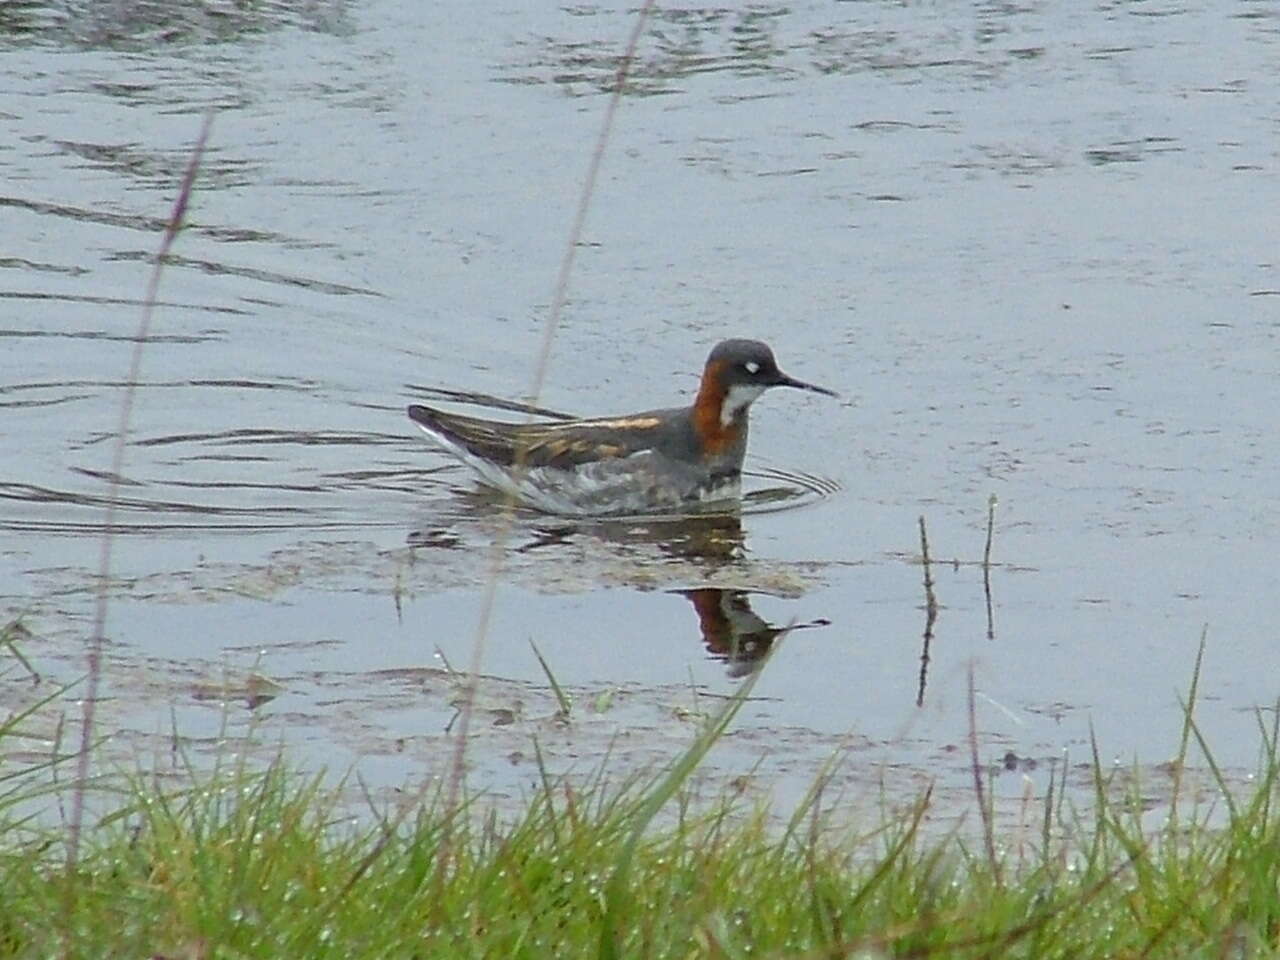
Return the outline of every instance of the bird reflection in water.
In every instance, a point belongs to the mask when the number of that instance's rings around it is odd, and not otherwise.
[[[830,620],[822,619],[780,627],[768,623],[753,611],[746,591],[714,588],[699,588],[688,590],[675,591],[690,600],[698,615],[703,642],[711,658],[725,662],[728,675],[734,679],[747,676],[759,667],[777,639],[794,630],[830,625]]]
[[[523,553],[568,542],[583,534],[628,547],[649,546],[670,559],[693,561],[710,561],[715,565],[740,560],[744,554],[745,539],[740,519],[735,513],[660,519],[636,518],[549,525],[539,525],[531,538],[515,547],[515,553]]]

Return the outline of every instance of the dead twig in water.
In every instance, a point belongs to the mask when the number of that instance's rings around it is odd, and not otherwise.
[[[995,494],[990,494],[988,502],[988,512],[986,538],[982,563],[987,620],[987,640],[994,640],[994,628],[991,583],[991,558],[994,524],[994,514],[998,499]]]
[[[938,609],[931,572],[931,562],[929,553],[925,517],[919,516],[919,522],[923,575],[926,605],[926,621],[923,638],[917,698],[917,707],[923,706],[927,681],[928,666],[930,661],[930,648],[933,637],[933,628],[936,622]]]

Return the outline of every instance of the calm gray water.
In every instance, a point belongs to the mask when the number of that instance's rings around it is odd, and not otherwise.
[[[80,677],[116,421],[151,260],[203,113],[217,112],[188,223],[165,272],[126,454],[103,718],[144,745],[176,724],[195,743],[247,727],[294,745],[300,757],[391,784],[441,770],[458,682],[446,672],[470,665],[496,535],[508,549],[482,662],[487,721],[472,753],[474,786],[517,792],[531,779],[531,733],[540,733],[555,769],[588,769],[606,745],[636,761],[669,755],[750,666],[724,660],[725,614],[750,610],[767,625],[831,621],[790,635],[770,663],[719,758],[727,773],[764,761],[760,777],[802,789],[831,750],[845,751],[853,777],[966,782],[967,672],[973,666],[984,758],[1085,759],[1092,728],[1105,756],[1157,764],[1173,752],[1197,645],[1208,637],[1198,719],[1224,765],[1248,768],[1257,750],[1255,711],[1280,697],[1276,670],[1280,288],[1277,249],[1280,17],[1269,3],[808,3],[719,8],[665,5],[650,22],[616,120],[539,404],[571,413],[622,413],[687,399],[709,346],[727,335],[767,339],[789,373],[840,390],[842,401],[779,390],[756,405],[750,467],[805,491],[796,509],[746,514],[737,529],[623,523],[582,527],[524,514],[509,528],[464,471],[418,438],[402,407],[452,390],[507,400],[526,399],[568,230],[633,13],[628,4],[511,7],[381,1],[180,8],[144,2],[13,8],[0,17],[0,612],[31,630],[25,654],[52,681]],[[226,714],[209,686],[253,670],[281,685],[276,699]],[[918,518],[926,518],[939,608],[919,707],[924,617]],[[547,726],[552,702],[531,639],[581,708],[575,727]],[[0,689],[7,709],[42,694],[6,659]],[[989,624],[981,565],[990,496],[997,496]]]

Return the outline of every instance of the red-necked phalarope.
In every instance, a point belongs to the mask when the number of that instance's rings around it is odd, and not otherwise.
[[[619,515],[677,511],[706,503],[735,499],[741,493],[741,469],[746,449],[749,407],[768,387],[785,386],[836,396],[834,391],[791,378],[780,370],[768,345],[755,340],[731,339],[719,343],[709,354],[696,398],[691,407],[655,410],[626,416],[547,423],[515,424],[462,416],[419,405],[408,406],[408,416],[438,444],[474,470],[483,482],[545,512],[581,516]]]

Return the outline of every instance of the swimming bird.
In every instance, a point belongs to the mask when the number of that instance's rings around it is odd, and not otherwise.
[[[837,397],[834,391],[792,378],[780,370],[771,349],[761,341],[729,338],[716,345],[709,354],[692,406],[648,411],[624,416],[517,424],[464,416],[421,405],[409,405],[406,413],[434,442],[474,470],[482,482],[544,512],[572,516],[597,516],[676,512],[737,499],[741,494],[741,469],[747,447],[749,406],[771,387],[786,386]]]

